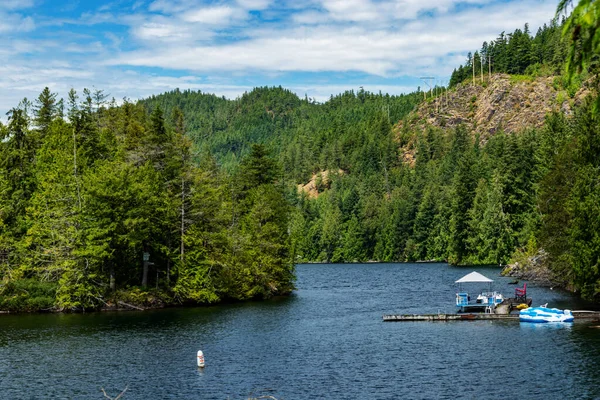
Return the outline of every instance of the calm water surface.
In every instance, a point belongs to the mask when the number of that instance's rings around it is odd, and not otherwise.
[[[128,386],[124,399],[240,399],[269,395],[281,399],[483,399],[600,399],[600,330],[592,324],[581,322],[567,327],[492,321],[382,323],[382,315],[388,313],[421,313],[454,312],[455,280],[474,269],[455,268],[444,264],[382,264],[316,265],[298,265],[297,292],[292,297],[267,302],[186,309],[76,315],[38,315],[0,316],[0,399],[102,399],[102,387],[113,397]],[[570,309],[590,308],[568,294],[530,284],[527,291],[535,303]],[[515,289],[497,268],[476,268],[480,272],[495,280],[494,288],[508,295]],[[201,372],[196,366],[196,351],[204,350],[207,366]]]

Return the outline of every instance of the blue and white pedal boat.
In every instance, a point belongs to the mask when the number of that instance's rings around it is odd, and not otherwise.
[[[491,290],[491,285],[493,280],[488,278],[477,272],[473,271],[455,282],[460,286],[457,294],[456,292],[456,306],[459,308],[459,312],[469,312],[476,311],[489,313],[493,313],[496,306],[503,302],[504,298],[501,293]],[[471,300],[471,295],[462,289],[462,285],[467,283],[487,284],[489,290],[481,292]]]
[[[561,310],[556,308],[536,307],[532,307],[520,311],[519,316],[519,320],[522,322],[545,323],[550,322],[566,322],[566,323],[574,321],[574,317],[570,310]]]

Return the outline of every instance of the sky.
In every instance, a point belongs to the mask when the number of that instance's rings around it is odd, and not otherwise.
[[[84,88],[101,90],[118,101],[126,97],[133,100],[177,88],[197,90],[231,98],[235,98],[257,86],[282,86],[304,96],[323,102],[333,94],[361,87],[369,91],[397,94],[410,92],[424,86],[419,77],[433,76],[440,85],[447,82],[453,69],[465,61],[468,52],[479,49],[483,41],[493,40],[502,31],[511,32],[529,22],[532,33],[554,16],[558,0],[462,0],[219,0],[120,0],[108,1],[84,0],[0,0],[0,118],[5,121],[5,113],[25,97],[33,101],[46,86],[63,98],[72,87],[79,92]]]

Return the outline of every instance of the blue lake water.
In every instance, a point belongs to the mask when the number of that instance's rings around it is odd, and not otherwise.
[[[198,308],[76,315],[0,315],[0,399],[103,399],[102,388],[113,397],[127,386],[123,399],[244,399],[268,395],[280,399],[529,399],[600,398],[600,332],[596,323],[580,322],[565,326],[520,323],[513,321],[429,322],[382,322],[382,314],[454,312],[455,280],[474,270],[494,279],[494,288],[509,296],[515,291],[508,278],[500,277],[498,268],[457,268],[442,264],[364,264],[328,265],[297,265],[297,290],[293,296],[271,301]],[[530,284],[527,292],[536,305],[548,302],[549,306],[574,309],[591,308],[567,293]],[[200,371],[196,366],[196,352],[203,349],[207,367]]]

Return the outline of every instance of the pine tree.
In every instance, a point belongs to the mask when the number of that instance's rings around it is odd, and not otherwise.
[[[467,131],[462,127],[458,127],[455,132],[455,137],[453,146],[457,159],[457,165],[452,184],[452,206],[451,204],[452,216],[450,222],[450,226],[451,236],[448,260],[452,263],[458,264],[463,262],[463,258],[467,255],[468,221],[468,211],[471,207],[474,196],[475,188],[477,180],[475,172],[473,168],[474,162],[471,151],[468,147]]]
[[[573,282],[580,291],[584,298],[593,299],[600,298],[600,185],[600,167],[587,164],[579,168],[568,203],[568,208],[571,219],[568,230],[569,238],[570,256],[569,260],[572,265],[573,277]]]
[[[578,4],[573,10],[567,19],[563,29],[563,35],[571,37],[566,65],[566,70],[569,80],[573,79],[576,73],[580,72],[585,69],[590,69],[597,75],[599,70],[597,56],[600,52],[600,16],[600,2],[593,0],[579,0]],[[573,2],[570,0],[561,0],[557,8],[557,16],[564,13],[566,15],[568,11],[568,6]],[[600,101],[596,101],[596,111]]]
[[[57,117],[59,112],[56,98],[58,94],[54,93],[51,93],[48,87],[45,87],[37,99],[34,108],[34,116],[35,114],[34,122],[40,131],[45,135],[47,132],[52,121]]]
[[[76,175],[73,166],[73,159],[71,129],[64,121],[57,121],[48,127],[46,137],[36,159],[36,172],[38,185],[32,197],[27,214],[29,228],[24,242],[25,250],[25,263],[41,280],[57,282],[62,276],[64,272],[75,260],[75,252],[81,245],[81,199]]]
[[[340,251],[342,255],[334,258],[340,259],[347,262],[361,262],[366,260],[363,229],[356,215],[353,215],[345,224],[342,237]]]
[[[183,302],[213,303],[220,300],[225,293],[226,289],[221,281],[222,271],[227,268],[225,254],[228,249],[228,229],[232,220],[227,210],[231,210],[231,204],[226,195],[225,186],[219,182],[219,175],[216,165],[213,160],[206,156],[205,160],[199,169],[194,169],[190,175],[193,180],[191,184],[193,189],[190,193],[189,206],[186,211],[182,236],[182,250],[179,260],[175,264],[174,274],[176,278],[176,282],[173,291],[177,300]]]

